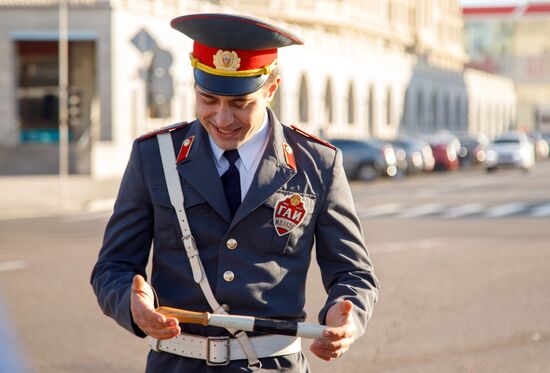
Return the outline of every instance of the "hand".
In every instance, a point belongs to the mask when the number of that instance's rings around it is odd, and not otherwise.
[[[309,349],[318,357],[324,360],[329,361],[341,357],[345,351],[347,351],[353,342],[357,329],[352,316],[353,302],[346,300],[334,304],[328,311],[326,315],[326,323],[329,327],[323,333],[323,337],[315,339]]]
[[[149,336],[159,339],[170,339],[180,334],[180,327],[177,319],[173,318],[168,318],[154,310],[154,295],[151,287],[140,274],[133,277],[130,302],[132,316],[134,321],[143,332]]]

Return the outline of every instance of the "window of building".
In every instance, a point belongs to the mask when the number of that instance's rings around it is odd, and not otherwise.
[[[461,127],[461,115],[462,105],[460,97],[456,97],[455,102],[455,127],[458,129],[462,128]]]
[[[417,93],[416,108],[416,115],[417,127],[421,128],[423,130],[425,129],[425,125],[426,125],[425,121],[424,100],[423,92],[420,89]]]
[[[386,94],[386,124],[390,126],[393,122],[393,100],[391,87],[388,87]]]
[[[355,98],[353,84],[351,81],[348,88],[347,101],[347,123],[350,124],[354,124],[355,122],[355,109],[354,104]]]
[[[302,75],[300,84],[299,95],[299,121],[304,123],[309,121],[309,108],[308,91],[308,87],[305,75]]]
[[[437,129],[440,124],[439,122],[438,113],[438,96],[436,92],[434,92],[432,96],[431,105],[431,111],[430,109],[431,116],[430,121],[431,129]]]
[[[375,136],[375,131],[376,125],[375,121],[376,115],[375,117],[376,103],[375,90],[374,85],[369,86],[368,95],[368,127],[369,135],[371,136]]]
[[[443,99],[442,116],[444,122],[443,126],[446,128],[450,128],[449,129],[454,127],[450,117],[449,98],[446,94]]]
[[[325,120],[326,124],[328,124],[332,123],[334,119],[333,116],[333,100],[332,85],[330,77],[327,81],[325,89],[324,103],[325,111]]]
[[[59,93],[58,89],[59,75],[58,41],[30,41],[19,41],[15,43],[17,69],[16,92],[20,134],[20,141],[24,143],[29,142],[54,143],[59,141]],[[90,122],[91,102],[94,97],[96,84],[95,77],[95,43],[91,41],[70,41],[69,46],[69,95],[68,99],[69,123],[69,139],[77,140],[90,135]]]
[[[405,93],[403,107],[403,111],[401,121],[401,125],[399,129],[401,131],[405,133],[409,133],[411,128],[411,122],[410,124],[411,118],[412,104],[411,89],[407,88]]]

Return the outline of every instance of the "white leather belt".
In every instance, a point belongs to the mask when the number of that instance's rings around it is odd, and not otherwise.
[[[152,350],[167,352],[186,357],[205,360],[208,365],[227,365],[232,360],[247,359],[247,356],[236,338],[226,337],[206,337],[181,333],[179,336],[166,340],[159,340],[148,337],[148,341]],[[301,339],[297,337],[278,335],[265,335],[267,336],[248,337],[253,346],[259,358],[266,357],[281,356],[296,353],[301,351]]]

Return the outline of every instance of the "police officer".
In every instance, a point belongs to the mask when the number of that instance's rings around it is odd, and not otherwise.
[[[362,335],[377,298],[378,288],[342,165],[342,154],[330,144],[291,126],[281,124],[268,107],[281,81],[277,71],[277,48],[303,43],[298,37],[287,31],[254,18],[222,14],[193,14],[174,19],[170,25],[195,41],[190,58],[194,73],[197,118],[194,122],[176,124],[143,136],[135,141],[91,281],[102,310],[130,332],[149,339],[152,348],[147,360],[147,372],[241,372],[247,370],[305,372],[310,370],[302,352],[299,338],[272,334],[264,335],[182,323],[155,311],[158,305],[192,310],[301,321],[305,320],[305,282],[314,243],[324,286],[328,294],[325,306],[319,311],[319,322],[331,327],[309,347],[315,355],[327,361],[341,357],[357,337]],[[151,251],[153,256],[150,284],[146,281],[145,270]]]

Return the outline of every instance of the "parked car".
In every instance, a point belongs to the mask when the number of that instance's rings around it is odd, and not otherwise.
[[[518,131],[509,131],[492,141],[487,150],[486,169],[489,173],[501,167],[517,167],[527,171],[531,170],[535,165],[535,154],[533,145],[525,133]]]
[[[458,133],[457,137],[459,140],[461,145],[459,150],[458,155],[459,162],[461,166],[466,166],[477,165],[481,164],[485,161],[486,157],[486,148],[488,144],[488,139],[484,136],[475,136],[465,133]]]
[[[422,135],[421,138],[428,142],[432,150],[433,156],[435,160],[435,170],[441,170],[452,171],[458,169],[459,165],[458,157],[457,153],[460,148],[460,142],[455,136],[432,134]]]
[[[423,147],[427,146],[429,149],[429,146],[420,140],[410,137],[402,136],[389,141],[393,146],[396,152],[396,156],[398,161],[398,168],[409,174],[416,173],[424,171],[426,167],[425,165],[423,153]],[[429,153],[433,160],[433,155],[430,148]]]
[[[342,151],[344,168],[347,176],[350,180],[359,180],[370,181],[375,179],[379,176],[387,176],[392,177],[397,174],[397,169],[396,158],[394,150],[390,145],[380,141],[366,140],[338,139],[334,139],[330,142]]]
[[[550,132],[548,133],[541,133],[541,135],[546,141],[549,145],[549,152],[548,156],[550,157]]]
[[[424,166],[424,171],[426,172],[430,172],[434,170],[435,166],[435,158],[434,158],[432,149],[428,142],[425,141],[421,139],[417,139],[422,145],[422,154]]]
[[[549,157],[549,143],[540,133],[535,131],[532,131],[528,133],[529,138],[533,144],[535,152],[535,157],[538,159],[545,159]]]

